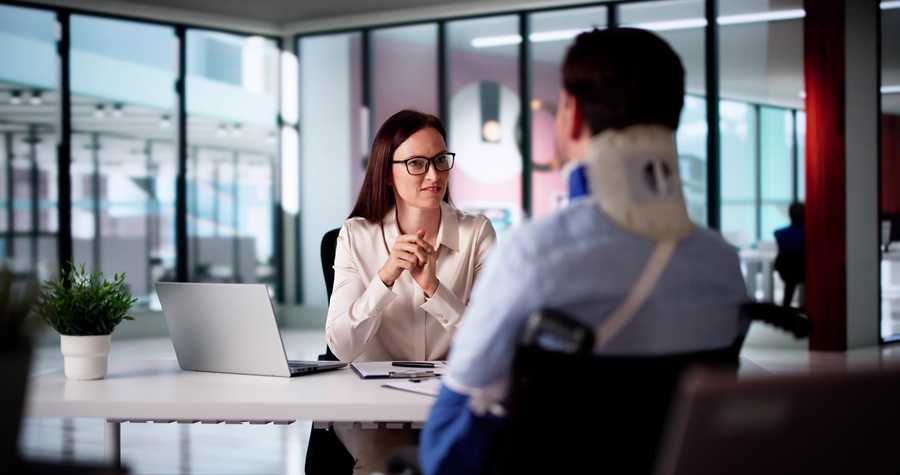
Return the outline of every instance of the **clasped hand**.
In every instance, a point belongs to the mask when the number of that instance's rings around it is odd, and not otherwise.
[[[414,280],[423,290],[427,296],[431,297],[438,287],[438,280],[436,276],[436,266],[437,252],[434,247],[424,240],[425,230],[419,230],[414,234],[406,234],[398,236],[390,253],[387,261],[378,273],[381,280],[386,286],[391,287],[403,271],[409,271]]]

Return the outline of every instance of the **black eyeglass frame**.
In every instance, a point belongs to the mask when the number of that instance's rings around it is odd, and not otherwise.
[[[448,155],[451,156],[450,166],[445,170],[439,170],[435,164],[435,169],[441,172],[450,171],[455,163],[455,159],[456,153],[452,152],[442,152],[432,157],[415,156],[402,160],[395,160],[391,162],[394,164],[403,163],[409,174],[415,176],[427,174],[430,168],[434,163],[435,160],[439,157]],[[420,173],[414,173],[410,170],[408,161],[422,159],[426,160],[425,170]]]

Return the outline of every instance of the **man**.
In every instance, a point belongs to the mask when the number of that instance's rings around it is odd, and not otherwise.
[[[783,306],[787,307],[791,305],[796,287],[805,281],[805,249],[804,224],[804,203],[792,203],[789,208],[790,225],[775,231],[774,235],[778,248],[778,254],[775,260],[774,268],[778,272],[785,284]]]
[[[495,248],[475,288],[450,352],[448,372],[420,440],[420,461],[427,474],[479,473],[490,462],[483,457],[503,423],[502,408],[515,350],[528,316],[546,307],[560,310],[592,326],[601,325],[599,351],[620,354],[660,354],[727,347],[744,330],[739,323],[738,305],[747,298],[736,252],[717,233],[694,226],[688,219],[681,188],[674,138],[683,104],[685,74],[679,58],[663,40],[648,31],[623,28],[582,33],[568,51],[562,70],[563,81],[556,123],[557,152],[566,160],[583,160],[590,194],[543,220],[528,224],[510,235]]]

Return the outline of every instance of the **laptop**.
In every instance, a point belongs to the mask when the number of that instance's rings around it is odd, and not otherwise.
[[[296,361],[287,359],[275,316],[275,311],[266,287],[260,284],[181,283],[159,282],[156,287],[180,367],[184,370],[289,377],[342,368],[347,363],[323,361]]]
[[[900,425],[900,368],[855,370],[850,373],[815,374],[735,380],[733,376],[694,374],[684,383],[661,453],[658,475],[681,475],[707,473],[736,475],[765,474],[852,474],[897,473],[897,429]]]

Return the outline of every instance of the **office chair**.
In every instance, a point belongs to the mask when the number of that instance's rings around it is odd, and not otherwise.
[[[613,473],[646,474],[652,473],[675,391],[682,375],[687,369],[700,366],[731,373],[735,376],[745,335],[740,336],[728,347],[706,351],[658,356],[614,356],[593,354],[593,329],[560,312],[546,310],[531,317],[516,355],[507,405],[507,422],[496,442],[487,455],[490,464],[482,473],[508,474],[529,473]],[[811,330],[809,321],[797,310],[768,303],[747,303],[740,307],[741,319],[764,322],[794,334],[798,339],[808,336]],[[421,474],[416,452],[407,448],[397,452],[389,462],[388,474]]]
[[[352,474],[355,460],[331,428],[317,428],[313,427],[310,435],[304,472],[308,475],[333,475]],[[333,266],[336,252],[337,239],[340,229],[332,229],[324,234],[320,248],[320,255],[327,296],[329,301],[333,290],[334,274]],[[326,343],[326,352],[318,356],[319,361],[336,361],[338,360]]]

